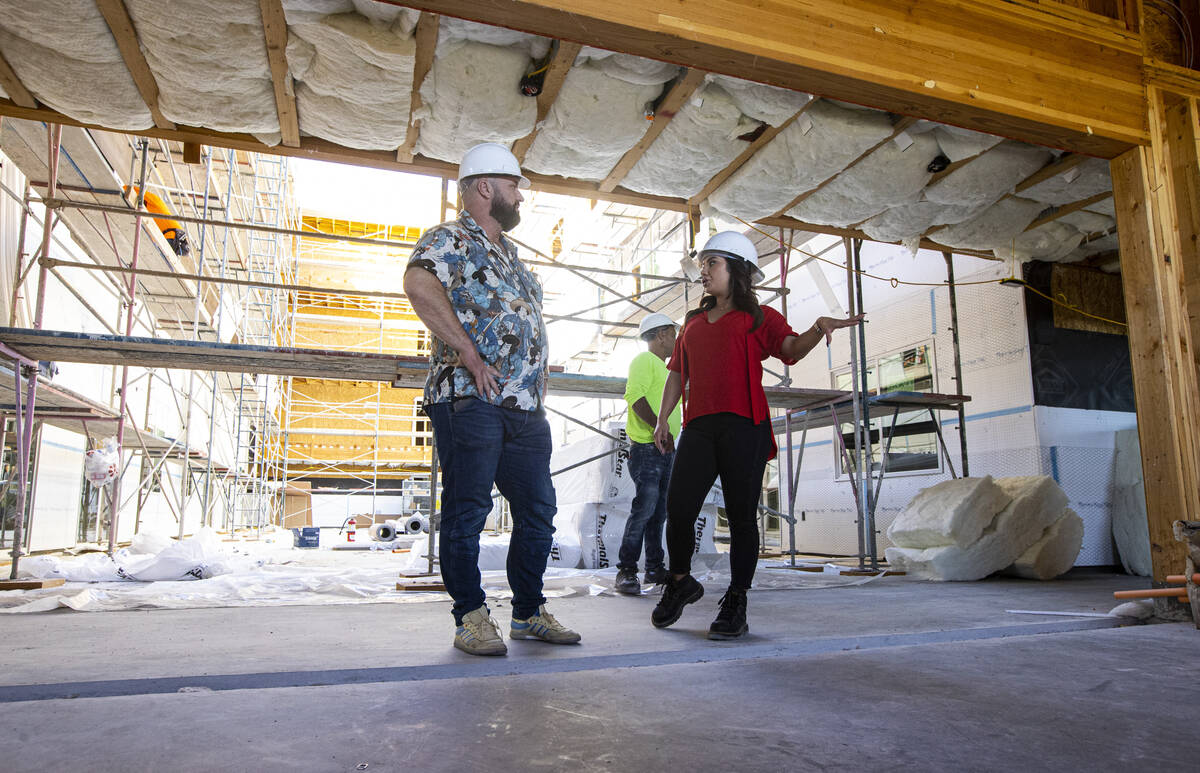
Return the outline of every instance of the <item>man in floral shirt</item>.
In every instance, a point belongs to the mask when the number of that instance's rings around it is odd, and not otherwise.
[[[404,277],[404,288],[417,315],[435,336],[424,398],[444,476],[441,510],[441,569],[446,588],[454,600],[455,648],[477,655],[504,655],[508,648],[486,605],[478,567],[479,537],[491,508],[493,483],[511,505],[514,524],[506,569],[513,594],[510,638],[564,643],[579,643],[581,635],[562,626],[545,608],[542,579],[552,542],[556,498],[550,474],[551,437],[543,406],[547,375],[547,345],[540,282],[518,259],[515,246],[502,235],[519,223],[520,189],[529,187],[515,157],[505,147],[486,142],[467,151],[460,165],[458,186],[464,208],[457,220],[425,231],[412,253]]]

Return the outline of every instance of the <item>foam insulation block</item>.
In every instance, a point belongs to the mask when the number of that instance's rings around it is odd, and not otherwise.
[[[531,61],[524,45],[504,47],[452,38],[444,47],[440,42],[433,65],[420,88],[423,105],[417,116],[421,118],[420,133],[415,146],[416,153],[457,164],[468,149],[481,142],[490,141],[507,145],[531,132],[537,118],[536,100],[519,93],[519,84]]]
[[[929,201],[962,207],[981,208],[989,206],[1014,189],[1017,184],[1041,168],[1053,158],[1052,153],[1046,149],[1015,142],[1002,142],[925,189],[924,198]]]
[[[1072,568],[1081,548],[1084,529],[1083,519],[1068,507],[1057,520],[1046,529],[1040,539],[1022,553],[1011,566],[1005,570],[1005,574],[1034,580],[1050,580],[1063,574]]]
[[[1022,235],[1025,229],[1045,208],[1045,204],[1017,197],[1008,197],[997,202],[975,217],[962,223],[947,226],[931,233],[928,237],[939,244],[954,248],[980,250],[993,250],[998,257],[1008,258],[1012,250],[1013,239]]]
[[[646,107],[662,93],[663,83],[636,84],[610,74],[611,70],[600,67],[615,57],[608,57],[597,62],[590,60],[578,63],[568,72],[558,96],[525,157],[524,166],[533,172],[594,181],[604,179],[622,156],[640,140],[651,124],[645,117]]]
[[[759,126],[758,121],[750,121],[728,93],[716,83],[709,83],[695,97],[683,106],[620,184],[627,189],[649,194],[689,198],[699,192],[710,179],[731,162],[748,144],[735,138]]]
[[[373,22],[356,13],[343,13],[290,22],[287,56],[295,87],[301,132],[351,147],[365,149],[394,149],[405,141],[408,128],[415,49],[411,34],[383,22]]]
[[[944,155],[953,162],[960,161],[978,155],[1000,143],[1004,138],[954,126],[942,125],[935,125],[932,131],[933,136],[938,143]]]
[[[916,238],[934,226],[960,222],[970,217],[978,211],[973,208],[967,207],[958,207],[925,201],[919,201],[890,208],[861,224],[861,228],[871,239],[884,242],[900,242]]]
[[[764,122],[771,126],[780,126],[795,114],[812,99],[811,95],[717,74],[709,74],[706,78],[709,82],[717,85],[727,93],[743,114],[754,120]]]
[[[800,194],[812,189],[844,168],[870,148],[888,137],[894,129],[888,114],[877,111],[852,110],[821,100],[759,151],[708,198],[707,206],[722,213],[750,220],[756,220],[776,213]]]
[[[998,513],[1011,502],[1011,495],[999,486],[990,476],[946,480],[920,491],[887,530],[888,539],[896,545],[909,548],[923,548],[953,545],[964,547],[976,541]]]
[[[1152,564],[1148,523],[1145,505],[1145,494],[1139,442],[1136,429],[1126,429],[1115,432],[1116,451],[1111,511],[1113,535],[1120,560],[1126,572],[1133,575],[1148,576],[1152,575]]]
[[[7,3],[0,17],[0,48],[19,80],[42,103],[76,120],[131,131],[153,127],[153,120],[130,75],[107,25],[94,3],[81,3],[70,0],[39,0],[39,2]]]
[[[1068,502],[1065,492],[1048,476],[998,478],[995,483],[1013,499],[994,519],[977,540],[966,547],[953,545],[924,548],[888,547],[884,553],[892,566],[918,578],[951,581],[969,581],[981,579],[1010,565],[1041,537],[1046,529],[1060,517]]]
[[[928,133],[911,136],[912,143],[903,148],[898,142],[888,142],[786,213],[804,222],[843,227],[859,223],[891,207],[916,201],[932,175],[926,168],[940,152],[938,144]]]
[[[159,87],[160,110],[168,120],[191,126],[201,126],[224,132],[249,132],[268,145],[278,144],[280,136],[272,81],[264,41],[259,4],[235,0],[175,0],[169,4],[156,0],[127,0],[125,4],[134,22],[141,46]],[[205,19],[204,23],[183,23],[187,19]]]
[[[1021,196],[1055,206],[1061,206],[1086,199],[1112,189],[1111,179],[1108,162],[1102,159],[1089,158],[1066,172],[1054,176],[1021,192]]]

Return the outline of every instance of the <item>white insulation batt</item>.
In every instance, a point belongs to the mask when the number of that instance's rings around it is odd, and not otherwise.
[[[893,123],[887,113],[849,109],[823,100],[816,103],[762,149],[707,198],[706,208],[747,220],[755,220],[777,213],[800,194],[814,188],[838,172],[870,148],[888,137],[893,131]]]
[[[885,555],[892,566],[918,578],[935,580],[964,581],[978,580],[1010,566],[1045,535],[1047,528],[1063,517],[1068,500],[1062,489],[1048,476],[1025,476],[995,479],[995,483],[1011,500],[984,528],[978,539],[964,546],[956,544],[922,548],[900,546],[886,548]]]
[[[762,124],[778,127],[799,111],[810,99],[808,95],[710,73],[705,83],[680,110],[621,182],[621,186],[630,190],[657,195],[690,198],[698,193],[710,179],[732,162],[750,143],[738,138],[755,130]]]
[[[536,122],[536,99],[520,94],[519,84],[534,58],[544,55],[550,45],[547,40],[516,32],[443,17],[439,26],[439,39],[434,63],[420,88],[422,107],[413,116],[420,119],[420,133],[414,149],[421,155],[457,164],[468,149],[481,142],[491,141],[507,145],[531,132]]]
[[[174,0],[168,4],[158,0],[128,0],[125,4],[135,25],[141,46],[159,89],[159,109],[168,120],[190,126],[201,126],[220,131],[250,133],[268,145],[279,144],[279,127],[259,5],[241,0]],[[203,23],[189,21],[203,18]]]
[[[931,132],[941,148],[944,155],[952,162],[960,161],[978,155],[1000,143],[1003,138],[953,126],[943,125],[934,125]]]
[[[359,149],[394,149],[405,141],[408,128],[415,49],[412,33],[419,13],[411,9],[373,4],[390,12],[386,17],[375,8],[369,8],[372,18],[357,13],[352,2],[321,3],[310,1],[285,3],[289,27],[287,58],[294,85],[301,133]],[[340,12],[326,14],[313,9],[331,5]]]
[[[929,237],[939,244],[954,248],[978,250],[993,250],[998,257],[1008,258],[1013,250],[1013,240],[1023,234],[1024,230],[1045,208],[1045,204],[1013,196],[1000,200],[978,215],[967,221],[942,228],[932,232]]]
[[[861,229],[872,239],[887,242],[904,242],[915,240],[932,227],[959,222],[972,216],[976,212],[972,207],[947,205],[926,201],[919,201],[892,207],[861,224]]]
[[[646,117],[648,107],[662,94],[665,84],[678,73],[678,67],[664,67],[663,63],[622,54],[584,56],[588,52],[608,54],[589,49],[581,53],[567,75],[560,91],[525,158],[524,167],[538,173],[595,181],[603,180],[616,164],[645,134],[651,124]]]
[[[980,478],[972,477],[947,480],[920,491],[889,527],[886,535],[894,544],[912,548],[921,548],[951,545],[966,546],[976,541],[998,513],[1011,502],[1011,496],[989,476]]]
[[[1049,150],[1016,142],[1002,142],[930,186],[924,192],[924,199],[937,203],[972,208],[978,211],[994,203],[1006,194],[1012,192],[1016,185],[1042,167],[1051,160],[1052,154]]]
[[[1062,206],[1087,199],[1101,193],[1111,190],[1112,186],[1108,162],[1102,159],[1090,158],[1070,169],[1022,191],[1021,196],[1055,206]]]
[[[1072,568],[1081,548],[1084,529],[1083,519],[1071,509],[1066,507],[1059,519],[1049,526],[1038,541],[1027,549],[1005,570],[1005,574],[1036,580],[1050,580],[1063,574]]]
[[[128,131],[143,130],[153,126],[153,120],[132,79],[106,23],[94,3],[69,0],[39,0],[35,2],[6,3],[0,18],[0,50],[23,85],[42,103],[76,120]]]

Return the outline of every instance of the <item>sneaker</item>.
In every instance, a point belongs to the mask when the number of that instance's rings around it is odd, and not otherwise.
[[[486,606],[481,606],[465,615],[456,630],[454,647],[472,655],[505,655],[507,651],[499,626],[491,616]]]
[[[614,587],[617,592],[628,595],[640,595],[641,591],[641,587],[637,577],[637,573],[636,568],[632,569],[622,568],[618,570],[614,583]]]
[[[720,609],[716,618],[710,626],[708,638],[718,640],[738,638],[749,631],[746,619],[747,607],[747,598],[746,591],[729,588],[720,600]]]
[[[647,569],[643,578],[643,583],[647,585],[662,585],[667,583],[670,575],[665,567],[660,566],[653,569]]]
[[[677,580],[668,578],[662,597],[652,613],[652,624],[656,627],[661,628],[669,626],[676,622],[682,614],[683,607],[702,598],[704,591],[703,586],[689,574]]]
[[[545,605],[541,605],[535,614],[525,619],[512,619],[510,627],[510,639],[538,639],[542,641],[558,644],[572,644],[579,643],[581,639],[580,634],[567,628],[560,623],[546,610]]]

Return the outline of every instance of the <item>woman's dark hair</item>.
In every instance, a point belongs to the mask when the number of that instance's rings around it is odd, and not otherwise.
[[[764,322],[764,316],[753,288],[750,265],[742,259],[722,255],[729,274],[732,303],[734,308],[747,312],[753,319],[751,331],[756,330]],[[685,319],[685,324],[695,315],[707,312],[715,307],[717,300],[715,296],[706,293],[701,299],[697,308],[688,312]]]

